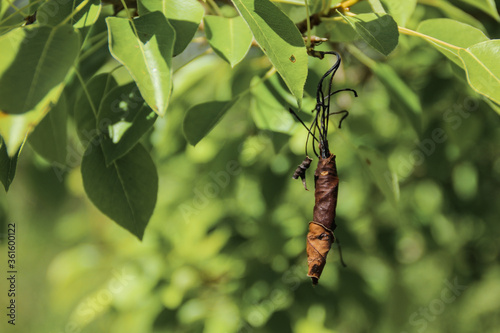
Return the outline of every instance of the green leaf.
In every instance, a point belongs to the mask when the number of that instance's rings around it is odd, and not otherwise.
[[[256,125],[259,129],[289,134],[295,125],[294,119],[287,108],[287,104],[284,99],[278,99],[277,96],[280,96],[279,88],[276,75],[275,77],[259,84],[256,82],[262,79],[255,77],[251,83],[252,88],[251,90],[252,94],[251,113],[253,119]]]
[[[473,27],[472,26],[449,19],[431,19],[422,22],[417,29],[419,33],[424,34],[423,38],[430,42],[430,43],[451,60],[461,67],[463,66],[458,53],[459,48],[467,48],[475,44],[489,40],[482,31]],[[432,39],[426,37],[432,37]]]
[[[206,31],[207,38],[213,50],[233,67],[243,59],[247,53],[251,45],[253,38],[252,34],[242,17],[226,18],[219,16],[205,16],[204,20],[204,24]]]
[[[399,199],[399,184],[397,174],[391,171],[386,158],[376,151],[370,148],[361,145],[356,151],[361,160],[362,164],[372,180],[386,198],[395,206],[397,206]]]
[[[183,132],[185,137],[190,144],[194,146],[210,132],[217,124],[231,107],[237,103],[240,98],[238,95],[237,97],[230,101],[213,101],[196,105],[189,109],[184,117],[183,126]]]
[[[386,56],[390,54],[398,44],[399,33],[397,24],[391,16],[383,13],[377,13],[361,14],[354,16],[344,16],[342,13],[338,12],[351,26],[368,44],[381,53]]]
[[[485,98],[484,101],[496,112],[500,115],[500,105],[497,104],[490,100]]]
[[[332,42],[339,42],[343,43],[352,42],[361,39],[360,35],[355,32],[352,28],[350,24],[345,21],[333,20],[329,20],[325,19],[320,26],[316,27],[316,31],[322,31],[316,34],[321,35],[330,34],[328,40]]]
[[[497,22],[500,22],[500,16],[497,9],[496,4],[494,0],[460,0],[463,2],[471,5],[482,10],[486,13],[495,18]]]
[[[165,115],[171,92],[171,62],[173,47],[175,39],[175,31],[161,12],[153,12],[132,20],[115,17],[109,17],[105,20],[108,26],[110,51],[114,58],[124,65],[136,82],[143,97],[150,107],[161,116]]]
[[[479,93],[489,98],[496,103],[500,105],[500,68],[499,64],[500,44],[500,40],[491,40],[476,44],[466,49],[459,49],[459,55],[463,63],[467,76],[467,80],[472,88]]]
[[[159,11],[164,14],[175,31],[176,38],[173,52],[173,56],[180,54],[190,43],[199,26],[204,14],[204,9],[200,2],[195,0],[139,0],[138,5],[139,13],[141,16],[147,13],[155,11]]]
[[[44,117],[50,109],[48,108],[28,112],[20,115],[11,115],[0,112],[0,136],[2,136],[8,152],[11,157],[15,154],[24,141],[27,136]]]
[[[482,23],[470,14],[457,7],[450,3],[446,0],[433,0],[433,6],[437,8],[443,12],[447,17],[472,26],[477,28],[483,31],[486,31]]]
[[[57,162],[66,166],[67,146],[67,107],[65,95],[61,93],[61,97],[57,103],[36,127],[33,132],[29,135],[29,143],[35,151],[50,163]]]
[[[368,0],[368,1],[374,12],[379,13],[386,13],[384,8],[381,3],[380,0]]]
[[[117,87],[111,90],[104,98],[99,108],[97,119],[99,126],[99,130],[106,134],[102,139],[101,143],[107,166],[117,159],[121,157],[136,145],[139,140],[153,125],[157,117],[155,113],[146,105],[135,83],[133,82],[126,85]]]
[[[233,0],[235,6],[250,28],[256,40],[265,54],[266,54],[296,99],[300,107],[302,102],[303,92],[308,70],[307,63],[308,62],[306,49],[302,36],[293,22],[281,10],[268,0]]]
[[[58,100],[63,88],[64,80],[71,68],[79,52],[79,40],[78,35],[71,26],[67,25],[51,28],[51,27],[31,25],[27,27],[15,29],[4,35],[0,36],[0,81],[0,111],[11,114],[20,114],[35,110],[42,110]]]
[[[76,101],[74,110],[74,114],[78,135],[85,147],[99,132],[105,132],[107,124],[97,124],[97,112],[99,111],[102,100],[106,94],[118,85],[113,76],[109,73],[104,73],[96,76],[89,80],[86,85],[86,92],[84,89]]]
[[[89,145],[83,158],[81,168],[83,184],[89,198],[99,210],[140,239],[142,239],[145,229],[151,217],[157,200],[158,184],[158,177],[156,168],[150,156],[143,146],[139,144],[121,158],[113,162],[110,166],[106,166],[104,155],[100,146]]]
[[[9,7],[9,2],[8,4],[7,0],[0,0],[0,20],[2,19],[4,14],[7,10]]]
[[[85,0],[74,0],[70,1],[48,1],[43,3],[37,10],[36,19],[39,25],[43,25],[56,26],[67,18]],[[90,0],[86,5],[73,16],[69,22],[71,24],[76,28],[88,27],[94,24],[98,18],[101,10],[101,2],[98,0]]]
[[[406,26],[406,23],[413,13],[415,9],[417,1],[415,0],[407,0],[403,1],[399,0],[382,0],[388,9],[389,13],[394,19],[398,24],[400,26]]]
[[[4,186],[6,192],[7,192],[15,176],[17,164],[18,157],[22,148],[20,148],[10,157],[7,151],[7,147],[0,136],[0,180]]]

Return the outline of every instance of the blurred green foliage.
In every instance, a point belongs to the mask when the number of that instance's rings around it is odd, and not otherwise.
[[[159,118],[144,142],[156,160],[159,176],[158,202],[142,242],[99,212],[85,196],[79,168],[69,171],[61,183],[53,168],[26,146],[19,160],[17,174],[8,196],[0,190],[0,224],[17,223],[18,321],[14,330],[2,319],[0,327],[23,332],[180,332],[294,332],[298,333],[373,332],[395,333],[428,332],[500,332],[500,223],[500,119],[490,106],[470,89],[442,54],[415,38],[401,35],[399,47],[386,59],[372,53],[373,60],[386,62],[419,98],[422,109],[420,134],[380,79],[341,44],[333,45],[343,56],[343,66],[335,78],[335,87],[355,87],[360,97],[355,100],[349,93],[337,95],[336,104],[351,113],[341,130],[333,130],[330,138],[340,177],[336,235],[341,242],[346,268],[341,267],[335,246],[317,288],[306,278],[305,236],[314,203],[313,193],[305,191],[299,181],[291,180],[294,168],[303,160],[306,131],[298,124],[292,124],[288,132],[273,129],[283,127],[279,116],[268,130],[257,127],[253,119],[264,101],[249,93],[231,108],[214,130],[194,147],[188,145],[182,133],[184,114],[194,105],[215,100],[227,100],[248,88],[256,73],[264,74],[270,65],[254,47],[244,61],[233,69],[213,54],[196,59],[174,72],[174,88],[166,118]],[[307,122],[318,79],[331,64],[331,59],[311,59],[302,115]],[[422,17],[441,17],[438,9],[419,5],[406,26],[411,27]],[[500,36],[498,24],[471,10],[484,24],[492,38]],[[391,175],[367,162],[367,154],[374,160],[383,155]],[[131,80],[122,68],[114,73],[120,83]],[[2,276],[5,272],[6,247],[0,248]],[[3,299],[8,286],[2,277],[0,290]],[[312,170],[308,172],[308,186],[313,189]],[[400,187],[392,192],[395,177]],[[291,97],[276,94],[277,101]],[[364,49],[363,41],[352,45]],[[113,68],[117,62],[109,62],[106,66]]]

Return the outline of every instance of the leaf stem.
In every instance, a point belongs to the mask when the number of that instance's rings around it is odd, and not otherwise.
[[[406,35],[419,37],[430,41],[455,50],[460,50],[461,48],[457,46],[447,43],[443,41],[427,35],[420,33],[416,31],[402,27],[398,27],[399,32]]]
[[[45,1],[43,0],[36,0],[18,9],[14,12],[2,20],[0,22],[0,26],[5,22],[12,18],[14,16],[18,14],[22,16],[24,18],[26,14],[22,13],[23,10],[40,2]]]
[[[107,37],[106,35],[105,37],[100,40],[94,44],[83,53],[82,54],[79,58],[79,60],[80,62],[84,60],[91,55],[97,51],[97,50],[108,42]]]
[[[308,0],[305,0],[306,17],[307,29],[307,40],[306,47],[308,50],[311,46],[311,31],[310,16]]]
[[[84,0],[73,10],[71,14],[67,16],[64,20],[60,22],[57,26],[61,26],[67,23],[81,10],[88,4],[90,0]]]
[[[86,85],[83,79],[76,66],[72,66],[74,67],[75,74],[80,82],[80,83],[82,86],[82,88],[87,98],[93,112],[96,117],[97,117],[97,111],[92,101],[90,94],[87,89]]]
[[[338,11],[347,13],[349,11],[349,7],[362,0],[347,0],[340,3],[329,9],[325,9],[325,11],[321,11],[317,13],[312,14],[302,21],[296,24],[297,27],[302,34],[321,23],[322,18],[329,17],[336,15]]]
[[[207,0],[207,1],[218,16],[224,16],[221,10],[215,2],[214,0]]]
[[[285,4],[301,6],[305,6],[304,2],[295,1],[291,0],[271,0],[271,2],[276,3],[281,3]]]

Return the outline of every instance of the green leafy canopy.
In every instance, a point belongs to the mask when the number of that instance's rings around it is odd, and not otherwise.
[[[353,86],[361,97],[355,100],[348,93],[330,96],[331,112],[353,111],[342,131],[331,126],[332,142],[342,137],[343,143],[331,144],[335,151],[360,157],[360,167],[385,199],[395,207],[399,206],[399,185],[394,156],[413,147],[414,142],[402,148],[392,147],[391,127],[403,126],[397,132],[414,140],[425,140],[431,123],[440,128],[454,127],[468,117],[442,109],[443,100],[461,89],[500,114],[500,70],[498,64],[500,49],[497,26],[500,19],[494,0],[422,1],[371,0],[334,2],[317,0],[306,1],[234,0],[230,2],[186,0],[112,0],[33,1],[21,8],[17,2],[0,0],[0,179],[6,191],[12,186],[20,154],[28,148],[38,168],[63,168],[67,175],[80,164],[84,191],[101,212],[141,239],[160,197],[158,171],[170,163],[192,159],[193,163],[204,164],[227,147],[217,140],[224,136],[239,163],[250,166],[260,158],[267,159],[264,178],[284,177],[297,154],[303,154],[306,133],[289,111],[296,110],[308,128],[313,122],[318,81],[333,64],[330,58],[316,59],[321,51],[335,50],[342,55],[342,63],[331,84],[333,91]],[[439,154],[450,160],[460,160],[458,144]],[[386,142],[374,142],[369,135],[380,129]],[[269,180],[270,187],[286,187],[285,180]],[[458,143],[462,135],[449,134]],[[318,142],[310,137],[306,148]],[[275,198],[265,197],[271,208]],[[446,88],[454,92],[435,93]],[[168,184],[176,189],[176,181]],[[243,181],[234,187],[245,186]]]

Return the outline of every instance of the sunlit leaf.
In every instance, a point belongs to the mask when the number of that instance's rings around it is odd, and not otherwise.
[[[472,88],[479,93],[489,98],[496,103],[500,105],[500,68],[499,64],[500,44],[500,40],[491,40],[476,44],[466,49],[459,49],[459,55],[462,60],[467,76],[467,80]]]
[[[212,130],[232,106],[238,102],[239,97],[237,97],[230,101],[214,101],[196,105],[189,109],[186,114],[183,123],[183,132],[185,137],[190,144],[194,146]]]
[[[391,16],[383,13],[382,14],[378,13],[360,14],[355,16],[345,16],[339,12],[339,13],[364,40],[373,48],[386,56],[390,54],[398,44],[399,33],[397,24]]]
[[[83,158],[81,168],[83,183],[86,192],[91,201],[106,215],[139,238],[142,239],[146,227],[153,212],[157,200],[158,184],[158,177],[156,168],[149,154],[142,145],[138,144],[123,157],[113,162],[110,166],[106,166],[105,158],[100,146],[89,145]]]
[[[261,79],[256,77],[252,80],[251,85],[253,86],[251,91],[252,93],[251,114],[256,126],[260,129],[289,134],[295,125],[294,119],[287,107],[288,104],[283,100],[278,99],[279,93],[276,92],[276,78],[273,83],[269,80],[258,84],[255,83]]]
[[[21,150],[20,147],[14,154],[8,155],[7,148],[0,136],[0,180],[4,186],[5,191],[7,192],[15,176],[17,164],[18,157]]]
[[[15,154],[27,136],[43,118],[49,111],[51,106],[50,105],[43,109],[36,110],[18,115],[11,115],[0,112],[0,134],[3,138],[8,152],[11,157]],[[61,86],[60,91],[56,92],[60,95],[62,91],[63,86]]]
[[[455,6],[451,3],[446,0],[434,0],[434,6],[444,13],[448,18],[458,21],[462,23],[470,25],[483,31],[486,31],[484,25],[477,19],[472,15],[459,8]]]
[[[368,0],[369,3],[374,12],[379,13],[386,13],[384,8],[381,3],[380,0]]]
[[[497,22],[500,22],[500,16],[494,0],[459,0],[465,3],[469,4],[484,11],[487,14],[491,16],[497,20]]]
[[[38,9],[36,15],[37,24],[44,25],[55,26],[65,20],[80,4],[87,0],[73,0],[69,1],[48,1],[43,3]],[[76,28],[90,27],[95,23],[99,16],[101,9],[101,1],[97,0],[90,0],[84,7],[73,16],[69,22],[71,24]]]
[[[292,93],[300,106],[302,102],[303,91],[308,69],[307,64],[308,60],[304,42],[302,36],[293,22],[278,8],[273,3],[268,0],[232,0],[241,15],[247,23],[264,53],[268,56],[271,62],[277,70]]]
[[[417,0],[407,0],[403,1],[397,0],[381,0],[387,6],[389,14],[392,16],[399,26],[405,26],[407,21],[413,13],[416,6]]]
[[[5,0],[0,0],[0,19],[2,19],[4,14],[7,10],[9,7],[9,3]]]
[[[111,55],[126,67],[136,82],[143,97],[150,107],[161,116],[165,115],[171,92],[171,62],[173,47],[175,39],[175,32],[162,13],[158,12],[152,12],[132,20],[110,16],[106,20],[109,32],[109,42]]]
[[[233,67],[243,59],[247,53],[251,45],[253,38],[252,34],[245,22],[240,16],[233,18],[226,18],[219,16],[205,16],[204,20],[204,24],[206,31],[207,38],[212,48],[218,55],[229,63]]]
[[[63,93],[58,102],[35,128],[33,132],[29,136],[28,140],[31,146],[35,151],[49,162],[57,162],[63,165],[66,165],[67,147],[67,107],[65,95]]]
[[[418,32],[433,38],[433,39],[426,38],[430,43],[451,60],[461,67],[463,66],[458,53],[458,48],[467,48],[475,44],[489,40],[489,38],[480,30],[469,25],[450,19],[432,19],[421,22],[417,30]]]
[[[195,0],[139,0],[138,3],[139,13],[141,16],[147,13],[155,11],[159,11],[164,14],[175,31],[175,43],[173,52],[173,56],[180,54],[188,45],[191,41],[199,26],[204,14],[204,9],[200,2]]]
[[[100,105],[97,118],[97,122],[99,125],[99,131],[106,134],[101,139],[101,144],[106,161],[106,165],[108,165],[125,154],[136,145],[139,140],[153,125],[157,116],[145,103],[136,85],[133,81],[132,83],[114,88],[106,95]]]
[[[75,60],[79,50],[79,41],[78,34],[74,31],[72,26],[67,25],[51,28],[52,27],[31,25],[24,28],[17,28],[4,35],[0,36],[0,81],[0,112],[12,114],[21,114],[32,110],[37,111],[47,108],[49,104],[57,101],[62,90],[62,84]]]

